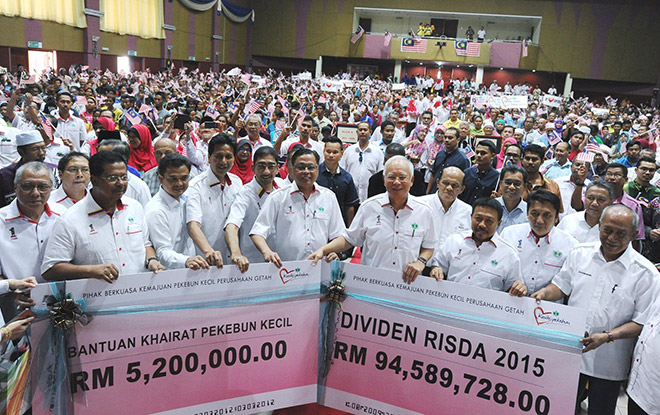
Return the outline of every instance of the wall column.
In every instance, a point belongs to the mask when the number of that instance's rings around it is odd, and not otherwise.
[[[570,74],[571,73],[567,73],[564,88],[563,97],[569,97],[572,90],[572,86],[573,80]]]
[[[100,0],[85,0],[85,11],[87,26],[83,31],[83,53],[84,57],[83,62],[91,69],[100,69],[101,63],[100,53],[101,51],[101,42],[100,19],[103,14],[100,10]]]
[[[211,50],[211,71],[218,72],[220,67],[220,63],[224,61],[224,57],[223,53],[221,49],[221,42],[224,42],[223,37],[221,34],[222,17],[219,11],[213,11],[212,27]]]
[[[397,82],[401,82],[401,60],[395,60],[395,62],[393,76],[397,81]]]
[[[475,80],[476,85],[478,86],[482,84],[483,83],[484,67],[482,66],[477,66]]]
[[[172,54],[173,42],[173,32],[176,28],[173,24],[173,4],[169,1],[164,1],[164,22],[163,26],[165,30],[165,38],[161,42],[161,66],[166,68],[167,64],[167,60],[171,58]]]
[[[322,71],[323,61],[322,56],[319,56],[319,57],[316,62],[315,75],[316,78],[320,78]]]

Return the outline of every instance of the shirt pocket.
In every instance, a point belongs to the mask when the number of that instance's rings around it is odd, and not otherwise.
[[[416,254],[421,247],[425,230],[421,228],[411,229],[404,232],[403,239],[404,246],[408,249],[412,251]]]
[[[143,226],[139,223],[129,223],[126,227],[126,231],[127,249],[129,249],[131,253],[141,250],[143,250],[145,245],[144,242]]]

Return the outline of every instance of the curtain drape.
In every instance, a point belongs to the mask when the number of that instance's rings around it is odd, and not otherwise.
[[[164,18],[164,9],[163,0],[100,0],[100,8],[104,15],[100,20],[100,30],[115,33],[122,35],[133,35],[145,38],[157,38],[161,39],[165,38],[165,33],[163,28]]]
[[[86,19],[84,13],[84,0],[0,0],[0,15],[12,17],[21,17],[55,22],[71,26],[82,28],[86,27]]]

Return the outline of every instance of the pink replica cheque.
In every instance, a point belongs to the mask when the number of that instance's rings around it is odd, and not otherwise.
[[[343,311],[337,311],[332,362],[327,378],[320,380],[324,387],[321,391],[320,404],[356,414],[419,414],[508,415],[512,414],[565,415],[573,412],[581,359],[581,349],[567,341],[554,342],[527,332],[525,327],[505,323],[500,327],[478,318],[473,321],[462,316],[442,315],[424,311],[427,307],[417,309],[380,302],[384,295],[380,297],[350,296],[342,303]],[[495,310],[500,300],[512,306],[508,294],[462,286],[470,295],[490,302]],[[440,291],[457,284],[423,279],[411,284],[423,290],[428,285]],[[378,270],[374,278],[399,284],[400,274]],[[351,294],[351,278],[355,265],[344,266],[346,291]],[[522,303],[534,300],[517,297],[519,310],[526,310]],[[445,301],[436,298],[436,307],[441,309]],[[560,314],[568,307],[559,306]],[[363,276],[369,270],[359,269]]]
[[[319,300],[318,293],[266,302],[219,307],[185,308],[187,284],[180,284],[182,310],[174,310],[94,315],[89,325],[76,327],[75,342],[67,343],[66,354],[70,367],[69,383],[74,402],[72,415],[97,414],[246,414],[282,408],[316,401]],[[45,402],[42,388],[34,388],[33,414],[49,414],[50,402]],[[46,320],[33,325],[33,346],[39,345],[41,337],[50,321]],[[145,284],[151,275],[126,276],[124,288]],[[248,274],[243,274],[243,282],[235,282],[259,290]],[[318,286],[318,271],[306,276],[308,283]],[[36,385],[41,369],[35,360],[32,385]],[[67,283],[67,291],[80,291],[76,282]],[[93,289],[124,289],[105,284]],[[176,283],[172,283],[169,299],[173,298]],[[278,271],[273,266],[273,276],[279,281]],[[80,281],[90,289],[96,284]],[[193,280],[182,275],[179,282]],[[218,299],[222,299],[221,290],[216,287]],[[171,273],[165,281],[173,281]],[[46,289],[37,294],[48,295]]]

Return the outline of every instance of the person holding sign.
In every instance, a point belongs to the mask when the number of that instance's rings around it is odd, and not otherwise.
[[[250,232],[250,236],[254,244],[263,256],[265,262],[271,262],[278,267],[282,267],[282,261],[302,260],[329,241],[341,236],[344,230],[344,221],[335,194],[330,190],[315,183],[318,175],[319,157],[315,151],[307,148],[301,148],[290,155],[291,174],[295,178],[293,183],[272,193],[267,199]],[[279,252],[275,252],[267,240],[274,237],[273,245]]]
[[[220,268],[229,257],[229,251],[225,241],[225,237],[223,229],[231,207],[243,185],[239,177],[229,172],[233,165],[236,151],[236,143],[232,137],[226,133],[221,133],[214,136],[210,141],[208,147],[208,158],[210,166],[192,181],[186,194],[188,198],[186,216],[188,231],[196,246],[198,253],[202,254],[207,262]]]
[[[225,237],[231,256],[232,262],[238,266],[241,272],[247,272],[250,263],[263,262],[263,257],[254,245],[250,237],[249,233],[266,201],[272,192],[280,188],[275,177],[278,167],[276,150],[269,146],[262,146],[255,151],[253,163],[251,167],[255,177],[240,190],[232,206],[225,224]],[[267,241],[274,244],[274,234]]]
[[[177,153],[167,155],[160,160],[158,167],[158,178],[161,185],[160,189],[148,203],[145,208],[145,215],[151,241],[157,254],[164,266],[170,269],[180,268],[201,269],[210,269],[205,259],[194,254],[194,245],[185,226],[185,207],[186,199],[182,196],[188,188],[191,164],[187,158]]]
[[[502,291],[507,291],[512,295],[521,297],[527,295],[527,288],[522,281],[521,266],[517,252],[496,233],[502,219],[503,211],[501,204],[493,198],[481,198],[476,200],[473,206],[471,221],[472,230],[453,234],[448,237],[441,249],[437,250],[430,262],[431,269],[430,276],[439,281],[444,279],[465,284]]]
[[[530,194],[527,199],[527,213],[528,223],[509,226],[501,232],[501,238],[514,247],[517,251],[521,260],[522,275],[529,292],[532,293],[546,286],[560,269],[571,249],[578,243],[575,238],[561,230],[555,228],[555,223],[558,219],[561,202],[557,196],[547,190],[541,189]]]
[[[314,265],[325,256],[328,262],[338,258],[337,253],[358,246],[362,247],[362,264],[365,265],[403,271],[403,280],[410,285],[420,275],[434,251],[437,241],[431,208],[420,200],[410,196],[409,191],[413,183],[414,171],[412,163],[403,156],[398,155],[388,159],[383,172],[387,192],[370,198],[362,204],[349,228],[338,238],[316,250],[306,258],[314,261]]]
[[[126,161],[122,155],[113,151],[101,151],[90,158],[90,170],[93,187],[84,198],[66,211],[55,225],[47,244],[41,269],[45,281],[58,281],[72,279],[97,278],[112,283],[120,274],[127,275],[138,273],[147,270],[156,272],[165,269],[158,260],[154,249],[151,244],[142,206],[134,199],[123,197],[127,189],[128,177],[126,167]]]
[[[640,334],[657,285],[658,271],[653,264],[633,249],[631,244],[637,232],[638,215],[626,205],[613,205],[604,209],[600,222],[600,242],[580,244],[570,252],[560,271],[548,286],[531,295],[541,304],[542,300],[557,301],[569,295],[568,305],[586,309],[588,314],[585,336],[581,341],[584,346],[578,392],[577,409],[582,399],[589,398],[589,415],[614,415],[621,385],[628,375],[635,338]]]

